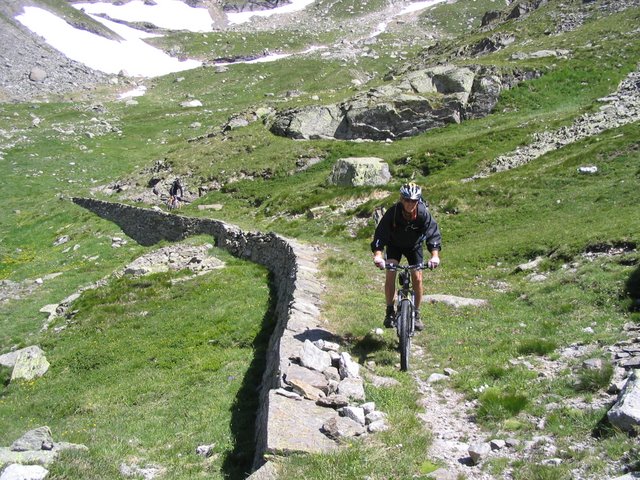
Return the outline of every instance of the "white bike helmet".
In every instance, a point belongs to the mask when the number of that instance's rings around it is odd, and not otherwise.
[[[400,193],[403,198],[413,200],[419,200],[421,197],[421,188],[415,183],[411,182],[403,185],[400,189]]]

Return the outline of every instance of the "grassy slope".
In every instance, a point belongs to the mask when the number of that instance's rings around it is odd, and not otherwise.
[[[224,141],[217,137],[189,143],[184,140],[216,129],[233,113],[270,103],[279,108],[308,103],[313,93],[328,103],[348,97],[352,75],[364,71],[378,80],[393,61],[365,59],[350,68],[337,62],[292,58],[273,64],[235,66],[222,75],[203,69],[159,79],[136,108],[108,101],[106,118],[122,132],[88,138],[81,131],[97,114],[87,104],[78,109],[69,103],[0,106],[0,125],[4,138],[0,166],[5,183],[5,207],[0,214],[0,278],[15,281],[63,272],[24,300],[0,304],[0,353],[16,345],[42,344],[53,367],[40,381],[6,386],[0,393],[0,444],[8,444],[27,428],[49,424],[56,439],[87,444],[91,451],[53,469],[53,478],[113,478],[120,462],[164,465],[170,478],[241,478],[250,456],[251,397],[264,334],[268,329],[268,277],[259,269],[228,258],[230,269],[169,288],[167,274],[147,280],[120,280],[82,297],[72,324],[58,334],[39,332],[42,305],[57,302],[80,286],[103,277],[148,249],[129,243],[124,249],[112,249],[110,237],[121,235],[115,226],[94,217],[63,200],[66,195],[86,195],[91,187],[125,177],[144,177],[139,171],[163,157],[179,172],[192,171],[198,178],[225,180],[244,173],[272,172],[270,180],[240,180],[198,202],[225,204],[218,217],[251,229],[269,230],[328,245],[323,268],[329,290],[324,315],[358,359],[376,361],[379,372],[402,380],[402,389],[369,389],[368,396],[390,415],[392,429],[337,455],[292,458],[286,465],[291,478],[405,478],[426,473],[432,466],[424,454],[429,438],[415,417],[417,393],[408,377],[398,374],[394,338],[370,335],[381,311],[382,278],[371,269],[367,246],[373,227],[370,223],[351,236],[348,222],[382,202],[373,200],[345,213],[338,208],[348,199],[365,198],[372,190],[328,187],[324,184],[334,160],[342,156],[379,156],[389,162],[396,178],[385,203],[392,202],[400,179],[413,176],[423,184],[445,235],[444,268],[429,275],[429,292],[488,298],[490,308],[456,311],[438,305],[428,309],[429,330],[415,340],[429,351],[421,376],[448,366],[460,371],[455,385],[473,399],[480,385],[493,387],[480,400],[479,418],[489,432],[527,438],[536,430],[528,415],[547,416],[548,430],[568,445],[595,432],[603,413],[568,409],[549,415],[541,407],[548,397],[581,397],[568,370],[555,380],[536,380],[521,367],[508,366],[507,359],[534,351],[548,352],[578,342],[610,344],[623,337],[622,324],[639,319],[629,311],[631,293],[637,297],[638,254],[584,261],[579,254],[595,244],[638,243],[637,191],[640,180],[637,125],[626,126],[553,152],[521,168],[470,183],[460,182],[499,155],[528,142],[532,132],[551,129],[599,106],[596,99],[607,94],[640,60],[637,43],[628,34],[638,23],[638,9],[592,22],[560,37],[538,36],[552,20],[555,1],[526,22],[510,22],[501,28],[532,37],[526,49],[569,48],[573,53],[569,60],[539,60],[526,66],[545,69],[547,75],[505,93],[493,116],[393,143],[295,142],[272,136],[258,123],[234,132]],[[516,464],[517,478],[567,478],[569,466],[580,461],[602,476],[603,461],[567,448],[565,463],[556,468]],[[546,255],[547,282],[533,285],[512,269],[537,255]],[[594,445],[602,456],[616,459],[633,444],[609,431]],[[455,4],[440,7],[422,21],[455,32]],[[526,47],[515,46],[479,61],[507,66],[509,55]],[[193,455],[195,445],[216,442],[216,455],[207,461]],[[185,111],[178,106],[188,93],[202,100],[205,108]],[[238,297],[256,306],[235,326]],[[324,160],[295,176],[296,160],[315,157]],[[597,176],[579,176],[575,169],[585,163],[599,166]],[[310,220],[308,208],[329,205],[327,212]],[[63,234],[71,237],[69,244],[53,248],[52,243]],[[285,100],[284,92],[302,89],[302,98]],[[499,281],[510,285],[507,294],[493,288]],[[33,114],[43,120],[38,128],[30,128]],[[228,284],[238,285],[238,295],[228,291]],[[498,472],[503,467],[497,462],[488,466]],[[192,207],[183,213],[204,215]]]

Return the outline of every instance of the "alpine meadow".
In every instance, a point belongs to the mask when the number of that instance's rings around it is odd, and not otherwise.
[[[67,62],[15,19],[27,6],[42,8],[87,31],[109,37],[102,24],[65,0],[10,0],[0,5],[0,76],[0,173],[5,206],[0,212],[0,476],[4,480],[10,465],[39,463],[25,457],[15,462],[11,445],[29,431],[47,425],[55,442],[85,446],[66,449],[45,465],[47,480],[144,478],[157,480],[246,479],[263,461],[271,465],[268,478],[318,480],[493,479],[526,480],[632,479],[640,477],[639,412],[624,429],[609,414],[625,395],[639,395],[636,376],[640,358],[640,0],[447,0],[400,15],[410,0],[316,0],[301,10],[234,24],[222,22],[225,13],[285,5],[281,1],[199,0],[184,2],[219,14],[210,32],[170,31],[146,22],[119,22],[157,34],[144,41],[176,58],[198,60],[202,66],[151,78],[95,72]],[[367,401],[384,414],[384,430],[339,438],[333,451],[270,451],[256,463],[256,427],[266,364],[276,326],[278,279],[268,268],[226,251],[210,235],[198,234],[176,241],[140,242],[118,225],[73,202],[74,198],[89,198],[197,219],[213,219],[249,232],[273,233],[312,248],[321,286],[319,323],[361,368]],[[398,202],[401,184],[417,182],[442,233],[441,265],[424,273],[423,331],[412,337],[411,370],[400,371],[396,331],[384,328],[384,274],[374,266],[370,246],[376,224],[374,212]],[[387,166],[391,179],[373,184],[331,182],[340,160],[377,157]],[[14,378],[12,354],[33,345],[44,351],[49,369],[36,378]],[[177,176],[183,181],[186,201],[177,211],[167,209],[168,188]],[[49,77],[33,80],[33,67],[44,69]],[[142,86],[145,94],[134,97],[125,94]]]

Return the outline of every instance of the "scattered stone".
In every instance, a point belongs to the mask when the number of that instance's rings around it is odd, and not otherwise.
[[[332,394],[326,397],[320,398],[316,401],[317,405],[337,410],[341,408],[345,407],[349,405],[349,398],[343,395]]]
[[[37,465],[30,465],[12,464],[5,468],[0,476],[0,480],[44,480],[50,471],[41,466]]]
[[[446,375],[437,373],[433,373],[428,377],[427,382],[428,383],[434,383],[446,380],[449,380],[449,377]]]
[[[70,241],[70,237],[65,235],[58,238],[53,244],[53,246],[58,246],[66,243]]]
[[[514,271],[516,272],[531,271],[537,269],[540,264],[544,261],[544,257],[536,257],[535,259],[523,264],[518,265],[515,269]]]
[[[303,397],[309,400],[316,401],[322,397],[326,396],[324,392],[300,380],[296,379],[291,379],[288,383],[290,384],[294,391]]]
[[[366,423],[364,409],[360,407],[351,406],[348,406],[341,408],[340,413],[344,416],[351,419],[361,425],[365,425]]]
[[[331,352],[339,352],[340,348],[339,344],[325,340],[320,339],[314,342],[313,342],[315,346],[324,351]]]
[[[372,411],[367,413],[365,410],[366,417],[365,415],[365,424],[369,424],[383,420],[386,420],[387,416],[387,414],[383,412],[377,411]]]
[[[188,100],[190,101],[185,101],[180,103],[180,106],[184,108],[192,108],[201,107],[204,105],[198,100]]]
[[[331,366],[331,358],[329,354],[315,346],[311,341],[305,340],[302,351],[300,355],[300,364],[305,367],[321,372]]]
[[[37,346],[30,346],[23,349],[21,349],[1,355],[0,356],[0,365],[7,367],[12,368],[14,367],[19,356],[25,352],[29,352],[31,354],[36,355],[43,351]]]
[[[539,283],[543,282],[547,280],[547,276],[543,274],[535,273],[533,273],[524,278],[533,283]]]
[[[38,67],[33,67],[35,68],[32,68],[29,74],[29,79],[34,82],[43,82],[47,76],[47,72],[43,69]]]
[[[385,185],[391,180],[391,176],[388,164],[379,158],[371,157],[361,158],[353,157],[340,159],[335,163],[328,181],[329,185],[346,186],[352,187],[359,186],[372,186]]]
[[[42,450],[43,445],[53,445],[53,439],[51,431],[48,426],[43,426],[32,430],[26,433],[21,437],[15,441],[13,443],[10,448],[12,451],[21,452],[32,450]],[[47,448],[46,450],[51,450],[51,448]]]
[[[370,433],[376,433],[388,430],[390,428],[389,427],[385,419],[381,419],[381,420],[374,421],[367,425],[367,431]]]
[[[365,427],[352,419],[345,417],[335,417],[332,418],[322,425],[321,431],[328,437],[334,440],[338,440],[344,437],[351,437],[363,435],[367,431]]]
[[[429,477],[433,480],[457,480],[460,478],[457,472],[445,469],[446,468],[440,468],[430,474]]]
[[[363,408],[365,415],[367,415],[375,411],[375,406],[376,408],[375,402],[368,402],[361,405],[362,409]]]
[[[347,352],[343,352],[340,354],[339,365],[339,372],[341,378],[360,378],[360,365],[352,360],[351,356]]]
[[[365,398],[365,394],[364,387],[362,379],[350,377],[347,377],[340,382],[338,386],[337,393],[345,396],[352,400],[359,401],[363,401]]]
[[[491,451],[491,447],[490,447],[489,443],[478,443],[470,446],[468,450],[469,455],[473,464],[476,465],[480,463]]]
[[[604,366],[604,362],[603,359],[599,358],[591,358],[593,359],[588,359],[584,361],[583,360],[582,366],[584,369],[591,370],[602,370]]]
[[[506,447],[506,441],[501,439],[494,439],[489,442],[490,446],[492,450],[500,450]]]
[[[512,448],[518,447],[520,444],[520,440],[513,438],[507,438],[505,441],[506,446]]]
[[[112,248],[120,248],[128,243],[126,240],[120,237],[113,237],[112,240],[112,245],[111,243]]]
[[[212,456],[214,452],[215,444],[210,444],[208,445],[201,445],[196,447],[196,454],[203,457],[207,458]]]
[[[275,393],[294,400],[302,400],[303,398],[302,396],[295,392],[287,390],[283,388],[279,388],[274,390],[274,394]]]

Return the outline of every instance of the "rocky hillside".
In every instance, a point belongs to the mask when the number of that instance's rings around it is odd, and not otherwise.
[[[312,246],[304,272],[312,272],[313,302],[298,308],[314,315],[308,334],[329,328],[366,373],[367,391],[389,418],[382,433],[350,443],[351,451],[328,459],[272,458],[294,478],[338,478],[334,472],[352,472],[350,479],[424,478],[439,467],[433,478],[601,480],[639,469],[638,442],[607,418],[623,389],[640,392],[631,372],[639,366],[640,273],[637,206],[640,75],[637,43],[640,0],[450,0],[425,16],[396,14],[411,2],[318,0],[305,11],[239,25],[222,25],[207,34],[169,34],[153,43],[171,53],[201,59],[204,67],[151,80],[101,74],[63,57],[12,19],[27,5],[53,9],[72,23],[96,31],[96,24],[61,0],[10,0],[0,4],[0,172],[6,177],[7,206],[0,214],[0,354],[38,343],[53,365],[40,382],[0,386],[1,436],[5,446],[34,426],[50,422],[54,437],[88,445],[81,459],[54,465],[53,478],[114,478],[119,475],[190,480],[200,475],[242,480],[251,466],[253,419],[262,358],[250,356],[265,349],[266,330],[241,337],[230,329],[242,319],[255,326],[269,316],[248,294],[270,290],[230,257],[208,263],[211,245],[158,247],[160,241],[184,240],[180,226],[221,221],[245,231],[271,232]],[[382,276],[371,265],[368,247],[374,224],[371,212],[396,200],[398,183],[412,179],[422,185],[446,237],[442,268],[428,274],[429,327],[414,339],[411,374],[398,373],[395,333],[381,329]],[[331,181],[336,165],[357,163],[383,166],[384,178],[374,184]],[[234,12],[280,5],[279,1],[193,1],[189,4]],[[129,212],[129,229],[117,223],[123,216],[91,215],[67,201],[69,197],[96,197],[79,201]],[[165,207],[167,187],[177,175],[186,183],[186,203],[178,213]],[[143,98],[113,101],[116,93],[135,83],[148,88]],[[244,65],[241,61],[268,55],[270,51],[292,55],[280,63]],[[259,250],[225,234],[227,243],[248,256]],[[199,271],[229,273],[221,290]],[[247,357],[212,358],[227,345]],[[301,405],[300,395],[284,384],[281,394]],[[142,396],[130,383],[159,386]],[[144,241],[135,236],[140,224],[148,229]],[[260,247],[271,241],[250,233]],[[238,65],[214,66],[222,58]],[[286,263],[268,252],[271,263]],[[192,450],[205,442],[206,454]],[[222,304],[240,298],[240,307]]]
[[[69,59],[17,22],[14,17],[22,12],[24,6],[35,5],[41,6],[38,2],[18,0],[8,0],[0,4],[0,75],[0,101],[25,101],[37,98],[69,94],[83,94],[108,81],[107,76]]]

